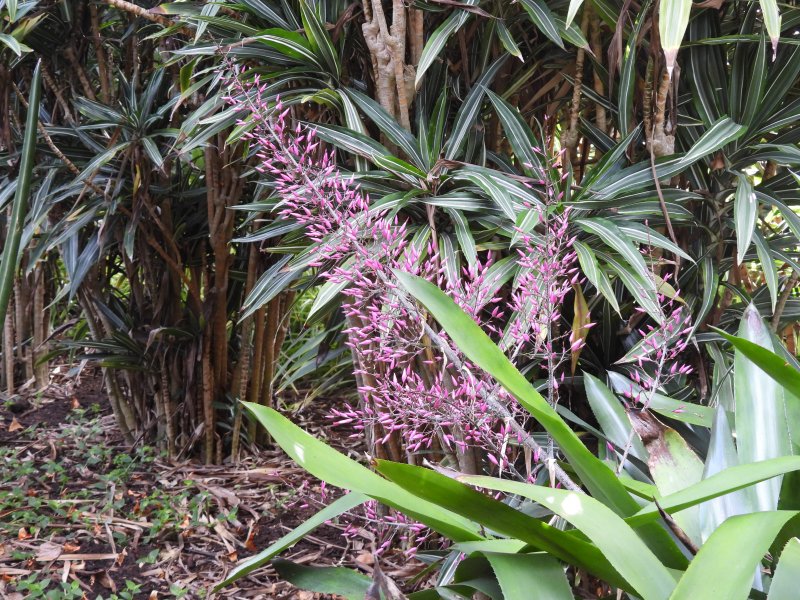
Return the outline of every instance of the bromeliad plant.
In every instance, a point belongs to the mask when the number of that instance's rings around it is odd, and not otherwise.
[[[557,405],[559,382],[564,380],[567,359],[582,348],[590,323],[584,318],[575,328],[563,327],[562,305],[579,281],[568,210],[560,206],[559,179],[554,179],[553,159],[537,148],[537,158],[547,167],[539,170],[543,201],[527,207],[527,221],[516,230],[518,258],[497,260],[491,251],[460,269],[451,251],[440,245],[436,229],[426,225],[410,236],[413,217],[405,213],[401,204],[384,201],[372,204],[367,194],[336,167],[334,153],[321,148],[314,130],[301,124],[292,127],[287,123],[290,110],[279,101],[272,107],[266,102],[267,88],[256,75],[248,84],[235,78],[228,102],[250,116],[237,124],[246,130],[243,137],[255,145],[260,163],[255,169],[271,178],[280,221],[300,223],[311,242],[306,266],[318,269],[332,291],[344,294],[345,333],[355,361],[360,400],[356,406],[331,410],[335,425],[355,423],[356,431],[364,431],[373,456],[418,462],[420,453],[470,474],[481,473],[484,459],[500,471],[509,471],[520,479],[534,480],[533,459],[546,458],[554,474],[554,448],[548,443],[545,457],[525,425],[526,415],[517,402],[447,342],[447,335],[433,332],[426,314],[398,289],[397,271],[417,274],[444,287],[455,301],[501,345],[509,357],[544,371],[551,404]],[[519,272],[512,288],[505,286],[511,263]],[[509,314],[499,308],[506,295]],[[558,468],[558,476],[568,485],[568,477]]]

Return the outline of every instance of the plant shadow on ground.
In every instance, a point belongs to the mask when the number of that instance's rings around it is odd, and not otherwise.
[[[17,397],[0,402],[0,598],[15,600],[41,598],[48,599],[129,600],[167,598],[331,598],[295,589],[268,567],[215,595],[209,592],[238,562],[258,552],[317,512],[320,486],[279,451],[267,451],[234,465],[206,466],[191,461],[169,464],[149,446],[126,447],[116,427],[99,376],[83,376],[80,383],[66,382],[29,397]],[[285,556],[298,563],[310,565],[350,565],[369,571],[369,564],[355,560],[369,544],[367,539],[345,541],[341,534],[343,526],[335,523],[323,526],[293,547]],[[297,418],[311,428],[325,420],[307,411]],[[329,440],[352,453],[358,451],[343,432],[341,440]],[[399,557],[394,567],[407,568]]]

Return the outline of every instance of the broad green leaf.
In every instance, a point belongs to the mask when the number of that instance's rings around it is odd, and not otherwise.
[[[780,385],[765,373],[737,349],[735,353],[734,365],[736,430],[738,455],[742,464],[791,455],[789,436],[785,415],[784,392]],[[754,305],[750,304],[744,311],[738,336],[758,345],[769,351],[773,350],[771,335]],[[781,482],[780,477],[767,482],[758,484],[754,489],[756,509],[764,511],[774,510],[777,505]]]
[[[358,112],[357,108],[349,96],[344,90],[340,89],[338,94],[343,108],[345,123],[349,129],[368,136],[368,132]],[[356,155],[355,171],[369,171],[369,166],[367,161],[364,156]]]
[[[323,567],[307,566],[281,559],[273,561],[273,566],[277,572],[279,577],[289,582],[297,588],[309,591],[340,596],[348,600],[364,600],[371,585],[371,578],[354,570],[343,567]]]
[[[768,596],[768,600],[793,600],[797,597],[798,591],[798,581],[800,581],[800,539],[796,538],[792,538],[786,545],[781,553],[779,562],[771,583]]]
[[[681,158],[681,164],[685,167],[704,157],[709,155],[740,137],[746,132],[746,128],[727,117],[723,117],[714,123],[703,134],[686,154]]]
[[[314,124],[313,128],[316,133],[322,140],[361,156],[365,157],[374,162],[381,158],[387,158],[392,156],[386,147],[362,133],[339,126]]]
[[[658,506],[667,513],[674,513],[745,489],[757,483],[788,473],[800,470],[800,457],[790,456],[760,462],[733,466],[706,478],[691,486],[666,496],[658,497]],[[658,518],[660,513],[654,502],[650,502],[635,515],[625,520],[634,527]],[[749,505],[746,512],[751,512]]]
[[[694,322],[693,329],[690,335],[694,335],[698,327],[702,324],[714,305],[718,294],[719,280],[719,274],[715,259],[707,252],[702,260],[700,265],[703,297],[701,307],[694,316],[693,320]]]
[[[675,586],[675,580],[670,572],[642,541],[634,530],[612,510],[592,497],[567,490],[557,489],[483,476],[460,476],[459,480],[477,487],[514,494],[528,498],[544,506],[572,524],[601,550],[603,554],[619,573],[635,590],[637,595],[650,599],[669,598]]]
[[[711,432],[711,438],[704,465],[703,480],[707,479],[739,464],[734,443],[734,439],[726,411],[723,405],[719,404],[716,409],[714,422]],[[701,505],[700,510],[701,534],[702,542],[706,541],[717,527],[729,517],[750,512],[750,508],[747,495],[740,492],[733,492],[711,500]]]
[[[4,44],[6,46],[19,57],[21,56],[23,51],[23,47],[18,40],[17,40],[12,36],[4,33],[0,33],[0,44]]]
[[[784,359],[766,346],[742,337],[732,336],[721,330],[715,329],[718,333],[732,344],[738,353],[745,357],[779,384],[794,393],[800,392],[800,372]]]
[[[313,530],[330,520],[365,502],[369,497],[359,493],[352,492],[339,498],[313,516],[305,520],[302,524],[274,542],[267,548],[255,555],[239,563],[222,582],[215,586],[214,592],[245,576],[268,563],[275,556],[304,538]]]
[[[651,2],[648,0],[638,12],[634,26],[628,37],[622,61],[619,86],[618,101],[619,129],[622,137],[627,138],[632,131],[633,105],[633,98],[636,80],[637,47],[639,35],[644,24],[648,19],[646,18]]]
[[[754,231],[754,239],[757,252],[766,284],[770,295],[772,310],[774,313],[776,307],[777,301],[779,282],[778,274],[773,257],[768,244],[764,238],[760,231]]]
[[[518,45],[503,21],[499,19],[496,23],[498,36],[503,47],[513,56],[514,56],[524,63],[524,59]]]
[[[301,35],[295,32],[275,28],[265,30],[258,35],[256,39],[273,48],[288,57],[299,62],[312,65],[321,71],[325,69],[319,59],[306,39]]]
[[[671,600],[696,600],[700,598],[716,598],[730,600],[747,599],[750,593],[753,576],[763,556],[781,530],[798,513],[790,511],[769,511],[736,516],[729,519],[722,524],[701,548],[678,583]]]
[[[659,14],[659,36],[665,57],[667,70],[671,79],[678,51],[688,26],[690,13],[692,6],[692,0],[661,0]]]
[[[591,544],[544,522],[514,509],[510,506],[475,490],[461,482],[431,470],[416,466],[386,461],[378,461],[377,470],[393,482],[424,500],[483,525],[495,533],[521,540],[569,564],[578,565],[607,581],[612,580],[623,587],[629,587],[599,550]]]
[[[452,548],[466,554],[470,554],[474,552],[486,553],[488,552],[510,554],[515,554],[522,551],[528,544],[518,539],[504,538],[471,542],[461,542],[453,545]]]
[[[438,57],[441,52],[444,48],[450,36],[456,32],[466,23],[470,16],[470,12],[463,10],[456,10],[433,32],[426,43],[416,69],[415,86],[419,87],[423,77],[428,69]],[[465,0],[464,4],[472,6],[476,6],[480,0]]]
[[[625,410],[618,399],[604,383],[588,373],[583,373],[583,380],[586,393],[590,406],[602,430],[611,442],[615,444],[618,448],[624,450],[630,439],[631,443],[630,454],[646,463],[648,455],[639,437],[633,432],[633,428]]]
[[[509,245],[512,247],[516,246],[526,235],[531,233],[541,220],[542,214],[542,210],[538,208],[533,208],[524,210],[517,215],[515,230]]]
[[[9,21],[12,23],[16,22],[18,7],[18,0],[6,0],[6,7],[8,14]]]
[[[367,96],[355,90],[348,88],[343,88],[343,90],[371,120],[375,122],[379,129],[407,155],[414,162],[417,167],[423,168],[424,162],[419,152],[418,145],[414,137],[406,130],[379,104]]]
[[[571,24],[578,10],[582,4],[584,0],[570,0],[567,13],[566,24],[568,26]]]
[[[487,94],[495,109],[517,159],[526,170],[538,169],[542,168],[541,160],[534,150],[537,143],[530,128],[520,114],[518,109],[507,102],[502,97],[487,89]]]
[[[621,279],[625,286],[631,293],[638,304],[659,324],[663,324],[664,316],[663,312],[658,302],[656,292],[656,282],[651,276],[644,279],[639,275],[631,270],[627,264],[623,264],[614,257],[606,253],[598,251],[597,256],[605,262],[617,275]]]
[[[475,242],[467,220],[460,211],[451,209],[445,209],[453,224],[456,236],[461,250],[467,262],[470,266],[474,266],[477,259],[477,250]]]
[[[771,41],[773,50],[773,61],[777,52],[778,41],[780,37],[781,29],[781,22],[782,18],[779,11],[776,0],[759,0],[761,6],[764,23]]]
[[[522,196],[527,196],[527,192],[517,183],[498,171],[474,165],[467,165],[454,173],[454,178],[468,180],[481,188],[498,207],[509,220],[515,222],[519,209],[511,195],[516,195],[520,201]]]
[[[717,121],[703,134],[686,154],[660,158],[656,162],[656,172],[660,179],[667,178],[682,172],[698,160],[707,156],[738,138],[745,133],[746,128],[726,117]],[[652,170],[649,160],[624,169],[617,174],[613,181],[596,192],[596,198],[611,199],[623,192],[634,191],[652,183]]]
[[[351,284],[347,281],[326,281],[319,289],[316,297],[306,319],[308,323],[318,312],[339,296],[339,294],[347,288]]]
[[[293,281],[298,278],[311,259],[308,255],[304,264],[294,265],[289,264],[292,259],[291,255],[286,255],[278,260],[261,275],[245,300],[240,318],[243,319],[251,315],[275,297]]]
[[[9,301],[14,287],[14,278],[20,263],[21,256],[20,247],[26,216],[28,212],[36,155],[37,129],[41,96],[41,62],[37,61],[31,80],[23,142],[19,160],[19,167],[14,198],[11,208],[11,216],[7,223],[6,236],[0,264],[0,323],[4,323]],[[15,20],[16,5],[9,2],[7,6],[11,20]]]
[[[576,252],[582,270],[588,279],[606,299],[619,315],[620,311],[613,288],[606,274],[601,268],[594,253],[590,247],[578,241],[574,241],[573,247]]]
[[[482,105],[484,97],[489,85],[506,60],[507,55],[502,55],[482,73],[480,78],[476,81],[457,113],[446,146],[445,158],[451,160],[458,157],[471,129],[474,127]]]
[[[755,229],[758,212],[758,203],[752,185],[747,176],[737,172],[738,184],[735,191],[734,202],[734,216],[737,240],[737,261],[741,264],[750,246]]]
[[[625,138],[614,145],[607,153],[603,155],[599,162],[592,166],[587,165],[587,170],[582,183],[582,189],[578,191],[573,198],[576,203],[583,199],[587,191],[602,189],[611,179],[618,172],[627,164],[627,158],[626,154],[630,145],[636,137],[641,131],[641,124],[632,130]]]
[[[749,126],[753,123],[757,116],[761,106],[766,85],[767,79],[766,42],[763,38],[763,32],[762,37],[758,44],[758,51],[754,63],[748,65],[751,75],[748,88],[744,100],[744,107],[741,120],[744,125]]]
[[[549,39],[559,47],[564,48],[559,31],[558,25],[555,21],[554,17],[546,3],[541,0],[520,0],[522,6],[538,29]]]
[[[260,405],[248,402],[243,404],[264,427],[286,453],[311,474],[334,486],[358,492],[378,500],[424,523],[455,541],[481,540],[483,536],[477,534],[477,529],[473,524],[442,508],[421,500],[403,489],[309,435],[273,409]]]
[[[321,56],[324,61],[329,73],[337,78],[341,75],[341,66],[337,52],[322,22],[321,23],[315,7],[309,0],[301,0],[299,2],[304,28],[312,48]]]
[[[611,220],[599,217],[582,218],[575,221],[584,231],[594,234],[605,244],[617,251],[641,278],[645,281],[649,280],[651,274],[639,249],[628,236],[621,231]]]
[[[621,232],[633,241],[644,245],[666,249],[670,252],[679,256],[691,263],[695,262],[693,258],[673,242],[669,239],[652,228],[644,224],[625,220],[619,220],[616,224]]]
[[[504,600],[573,600],[573,596],[562,565],[556,560],[545,554],[511,554],[492,552],[482,553],[492,566],[503,594]]]

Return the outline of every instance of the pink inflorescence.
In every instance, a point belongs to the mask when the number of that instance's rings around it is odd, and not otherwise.
[[[501,472],[513,463],[520,439],[492,409],[488,396],[506,406],[517,422],[524,424],[526,413],[491,378],[459,354],[464,367],[456,369],[426,335],[424,317],[395,284],[394,269],[421,276],[445,289],[458,305],[499,342],[509,356],[533,358],[551,372],[552,387],[559,387],[555,370],[570,352],[579,349],[583,341],[570,338],[570,330],[553,334],[565,297],[580,277],[569,231],[569,210],[554,215],[557,192],[550,188],[540,213],[541,233],[519,232],[518,261],[522,271],[509,297],[492,276],[493,256],[489,252],[465,268],[459,278],[448,275],[436,244],[418,247],[410,243],[407,223],[387,211],[371,207],[369,198],[352,179],[337,170],[334,152],[322,147],[313,130],[301,125],[289,126],[289,110],[279,101],[267,103],[267,87],[256,77],[248,82],[236,78],[229,102],[247,112],[250,120],[240,122],[246,137],[257,145],[258,170],[271,177],[273,189],[279,199],[278,216],[301,223],[312,242],[312,266],[321,268],[322,276],[344,288],[347,343],[355,355],[361,403],[331,410],[332,422],[350,427],[385,445],[393,435],[403,440],[406,452],[414,454],[435,448],[437,452],[463,453],[472,448],[484,451],[487,461]]]
[[[572,337],[571,328],[559,326],[562,304],[574,284],[581,283],[569,230],[569,210],[558,212],[560,178],[542,174],[546,201],[535,210],[540,211],[538,233],[518,231],[518,262],[521,270],[510,293],[495,272],[492,252],[482,254],[459,274],[449,274],[435,242],[419,247],[409,242],[408,224],[387,210],[376,209],[351,176],[344,176],[336,166],[334,151],[323,148],[313,130],[302,125],[290,126],[290,110],[279,101],[268,102],[268,89],[257,76],[247,82],[234,78],[228,102],[249,116],[238,123],[257,150],[257,170],[269,177],[278,201],[278,217],[300,223],[313,243],[311,266],[320,269],[321,275],[344,289],[343,309],[347,319],[346,342],[353,351],[361,402],[331,410],[332,423],[347,426],[379,444],[386,444],[392,436],[403,439],[404,450],[411,455],[432,450],[457,456],[476,450],[482,451],[488,469],[501,473],[513,471],[522,441],[519,430],[510,427],[510,418],[524,427],[527,414],[507,392],[453,348],[463,366],[456,368],[426,334],[424,313],[396,286],[395,269],[423,277],[439,286],[496,341],[511,359],[535,360],[548,374],[550,401],[557,402],[558,386],[565,374],[556,372],[570,353],[579,349],[584,341]],[[380,553],[401,530],[411,554],[428,535],[422,526],[393,513],[391,524],[385,516],[378,520],[375,506],[366,505],[366,519],[391,525],[377,544]],[[499,417],[492,403],[507,407],[505,416]],[[537,449],[532,460],[541,458]],[[446,333],[437,333],[447,342]]]
[[[687,307],[676,300],[681,295],[678,289],[671,299],[662,293],[657,294],[658,305],[662,314],[662,323],[657,326],[649,324],[637,330],[642,339],[631,356],[637,368],[632,369],[631,377],[635,385],[622,393],[641,408],[648,407],[654,393],[674,380],[692,374],[693,368],[684,359],[691,339],[692,325],[691,313]],[[664,278],[665,282],[671,278],[668,273]]]

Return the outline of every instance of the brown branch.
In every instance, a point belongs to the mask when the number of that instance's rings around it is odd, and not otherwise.
[[[136,16],[150,21],[166,27],[170,27],[174,25],[169,19],[155,12],[158,8],[151,10],[146,9],[126,0],[105,0],[105,3],[120,10],[130,13]]]
[[[800,277],[797,272],[794,272],[787,282],[776,304],[776,306],[771,323],[773,331],[777,332],[782,315],[792,291],[797,284]]]

